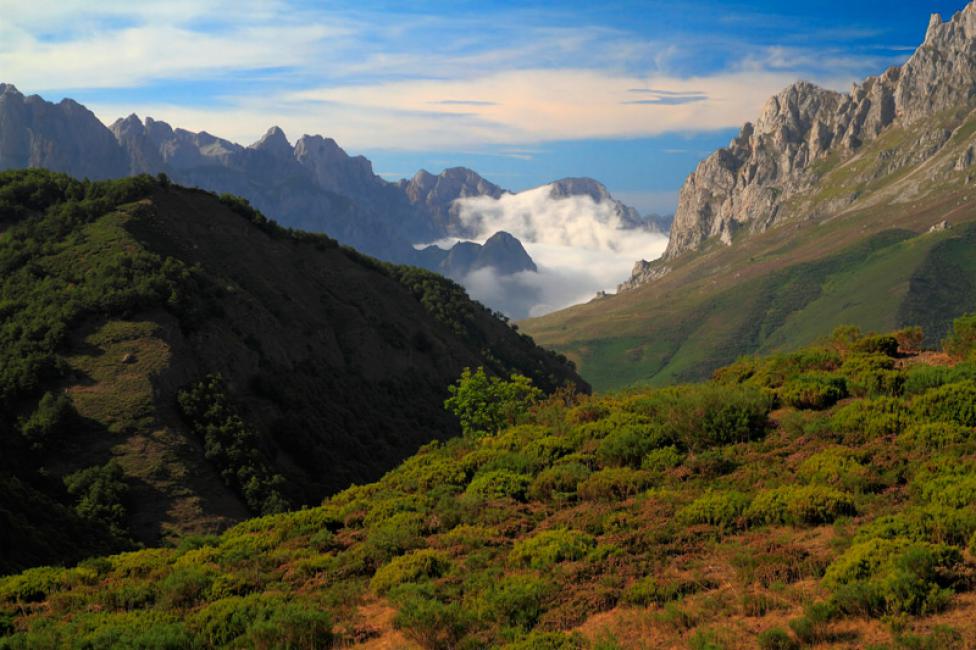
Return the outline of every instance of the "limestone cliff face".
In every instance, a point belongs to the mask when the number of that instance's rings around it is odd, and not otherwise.
[[[851,157],[893,125],[916,126],[945,110],[976,105],[976,1],[944,23],[938,15],[932,16],[924,42],[905,64],[854,85],[848,94],[826,90],[805,82],[796,83],[769,100],[755,123],[746,125],[728,147],[718,150],[701,163],[682,188],[668,247],[661,261],[637,263],[632,278],[620,287],[627,290],[666,274],[673,260],[715,238],[730,246],[736,232],[759,233],[786,219],[803,218],[845,207],[854,198],[844,197],[802,211],[783,209],[794,198],[818,186],[817,163],[835,156],[841,160]],[[906,147],[911,151],[893,152],[892,168],[931,157],[948,141],[950,133],[934,125]]]
[[[456,201],[461,198],[488,196],[496,199],[505,194],[505,190],[488,181],[472,170],[461,167],[448,169],[436,176],[422,169],[410,180],[402,179],[398,185],[411,203],[429,214],[437,227],[447,234],[460,236],[470,234],[465,231],[459,217],[459,207]]]
[[[90,110],[68,98],[55,105],[36,96],[26,97],[12,85],[0,83],[0,170],[27,167],[44,167],[64,171],[78,177],[99,179],[125,175],[127,171],[125,158],[111,134]]]

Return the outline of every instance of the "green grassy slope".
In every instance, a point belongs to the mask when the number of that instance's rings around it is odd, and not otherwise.
[[[561,358],[537,347],[445,279],[420,270],[383,264],[339,246],[330,238],[282,230],[238,200],[170,186],[167,182],[146,177],[90,184],[40,170],[0,173],[0,482],[0,522],[0,573],[40,561],[72,561],[94,550],[220,530],[248,516],[314,502],[352,483],[374,479],[431,439],[450,437],[458,424],[441,409],[449,386],[466,366],[483,366],[502,376],[518,370],[550,391],[568,380],[583,384]]]
[[[474,431],[462,438],[429,445],[377,482],[351,488],[308,510],[250,520],[217,537],[186,538],[177,546],[89,560],[74,568],[39,568],[0,580],[0,648],[71,647],[537,648],[963,648],[976,634],[974,487],[976,483],[976,366],[941,355],[908,351],[914,337],[859,336],[848,332],[828,343],[796,353],[742,361],[719,373],[712,383],[657,389],[644,388],[591,398],[562,394],[535,405],[524,420],[495,433]]]
[[[952,133],[947,145],[935,156],[919,164],[913,156],[931,123],[910,130],[897,126],[847,160],[836,155],[817,164],[819,180],[812,190],[783,208],[789,219],[763,234],[737,237],[731,248],[712,243],[702,251],[676,260],[670,274],[638,289],[521,323],[521,327],[542,343],[571,357],[595,388],[603,390],[639,383],[656,384],[707,377],[712,370],[748,352],[795,349],[829,333],[839,323],[853,323],[866,329],[882,330],[922,322],[935,341],[953,319],[976,305],[976,288],[970,280],[976,259],[971,223],[976,220],[976,195],[970,171],[954,169],[955,162],[971,144],[976,117],[960,111],[938,116],[932,120]],[[955,227],[946,232],[929,234],[930,227],[946,219]]]

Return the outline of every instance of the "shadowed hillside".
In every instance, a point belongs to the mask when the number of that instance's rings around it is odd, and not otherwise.
[[[0,267],[2,271],[0,404],[4,410],[0,442],[0,519],[0,569],[44,561],[67,561],[97,549],[129,544],[130,538],[152,544],[176,534],[217,531],[244,517],[311,503],[352,483],[373,480],[428,441],[456,433],[456,421],[441,410],[448,388],[465,367],[485,366],[498,375],[525,374],[550,391],[568,381],[585,386],[564,360],[535,346],[447,280],[422,270],[384,264],[341,247],[327,237],[280,229],[240,200],[177,187],[146,177],[92,184],[37,170],[0,173]]]

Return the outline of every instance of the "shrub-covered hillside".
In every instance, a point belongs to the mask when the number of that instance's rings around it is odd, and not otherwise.
[[[448,387],[466,366],[486,366],[493,375],[525,374],[550,391],[569,381],[585,386],[565,360],[538,347],[465,294],[459,286],[430,272],[378,263],[325,237],[281,229],[239,199],[171,186],[165,177],[91,183],[39,170],[0,173],[0,574],[42,563],[72,562],[88,555],[192,533],[213,533],[252,516],[314,503],[352,483],[374,480],[432,439],[451,437],[459,426],[442,408]]]
[[[187,537],[177,546],[89,560],[73,568],[38,568],[0,581],[0,647],[277,647],[558,648],[962,648],[976,636],[976,357],[972,356],[976,319],[962,319],[943,353],[917,352],[919,330],[878,337],[843,328],[828,342],[800,352],[737,362],[708,383],[586,397],[563,391],[544,399],[523,378],[505,382],[477,372],[465,374],[446,404],[463,421],[464,436],[445,443],[432,443],[376,483],[349,488],[316,508],[246,521],[219,537]]]

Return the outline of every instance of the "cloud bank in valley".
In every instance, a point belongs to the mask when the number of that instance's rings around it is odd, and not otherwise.
[[[524,272],[509,276],[500,276],[491,269],[482,269],[467,276],[463,283],[474,298],[515,318],[538,316],[592,299],[598,291],[614,291],[617,285],[628,277],[635,261],[641,259],[654,259],[662,254],[667,244],[667,236],[640,229],[626,228],[613,202],[595,202],[590,196],[551,197],[551,186],[547,185],[526,192],[504,195],[498,199],[483,197],[461,199],[458,203],[460,219],[473,235],[472,240],[482,242],[496,232],[504,230],[519,238],[539,268],[538,273]]]

